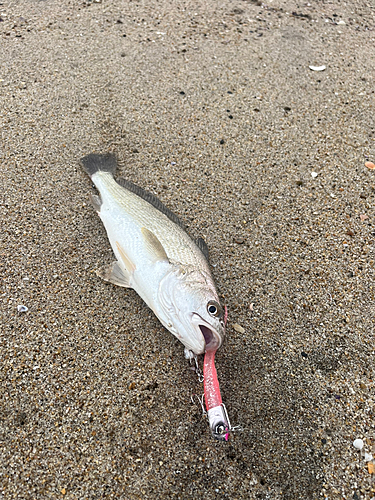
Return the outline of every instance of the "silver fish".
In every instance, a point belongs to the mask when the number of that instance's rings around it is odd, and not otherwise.
[[[190,354],[198,355],[210,351],[216,351],[221,344],[225,333],[224,315],[209,267],[207,246],[201,238],[196,244],[185,232],[179,219],[152,194],[124,179],[115,180],[116,160],[112,154],[101,155],[91,154],[81,160],[84,168],[91,178],[101,196],[93,196],[93,203],[105,227],[111,245],[116,258],[115,262],[98,273],[103,279],[119,286],[133,288],[153,311],[163,325],[182,342]]]

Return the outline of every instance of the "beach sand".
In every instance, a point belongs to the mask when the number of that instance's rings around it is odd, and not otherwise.
[[[0,5],[0,183],[1,253],[0,328],[0,499],[11,499],[324,499],[369,500],[375,496],[375,475],[363,452],[375,455],[374,302],[375,171],[364,164],[375,159],[374,141],[375,19],[371,1],[336,2],[256,1],[189,2],[147,1],[2,1]],[[183,347],[159,322],[134,291],[103,283],[94,271],[114,259],[104,229],[88,198],[94,187],[79,165],[79,159],[87,153],[110,151],[118,155],[120,174],[154,193],[187,224],[190,236],[207,240],[213,273],[229,315],[226,340],[215,357],[221,390],[232,424],[244,427],[224,444],[213,440],[199,404],[192,404],[191,397],[204,391],[183,355]],[[352,444],[357,437],[364,440],[362,455]]]

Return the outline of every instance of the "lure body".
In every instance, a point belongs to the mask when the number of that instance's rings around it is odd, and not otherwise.
[[[228,440],[231,427],[227,413],[222,401],[218,379],[215,364],[214,362],[216,351],[210,351],[205,353],[203,373],[204,377],[204,392],[205,404],[210,427],[213,437],[219,440]],[[226,310],[225,311],[225,324],[227,315]]]

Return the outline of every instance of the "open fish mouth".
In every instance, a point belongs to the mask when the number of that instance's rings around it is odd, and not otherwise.
[[[207,346],[211,343],[214,338],[214,336],[212,330],[204,325],[199,325],[199,327],[203,335]]]
[[[221,336],[211,327],[209,327],[204,324],[199,324],[199,328],[205,340],[206,348],[205,350],[217,350],[220,346],[222,342]]]
[[[209,324],[202,319],[198,314],[193,314],[193,323],[196,329],[197,333],[200,337],[203,336],[205,343],[205,349],[210,351],[215,350],[219,348],[222,342],[222,336]]]

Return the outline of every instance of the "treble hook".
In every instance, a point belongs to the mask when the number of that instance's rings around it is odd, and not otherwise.
[[[198,380],[201,384],[204,380],[204,376],[199,367],[198,360],[197,356],[195,354],[194,358],[195,364],[195,371],[198,377]]]
[[[190,365],[192,364],[192,360],[194,360],[195,366],[195,368],[191,367],[196,373],[198,377],[198,381],[201,383],[203,382],[204,378],[203,374],[199,367],[197,355],[190,350],[188,350],[185,346],[184,352],[185,358],[189,360]]]
[[[200,395],[202,396],[200,398],[197,394],[193,394],[191,397],[191,400],[193,404],[196,404],[194,400],[194,395],[197,398],[202,410],[202,414],[206,416],[207,416],[207,413],[205,409],[203,401],[204,401],[204,394]]]
[[[228,424],[228,432],[240,432],[244,431],[244,429],[241,425],[237,425],[232,427],[230,422],[228,414],[225,406],[224,403],[220,403],[223,408]]]

